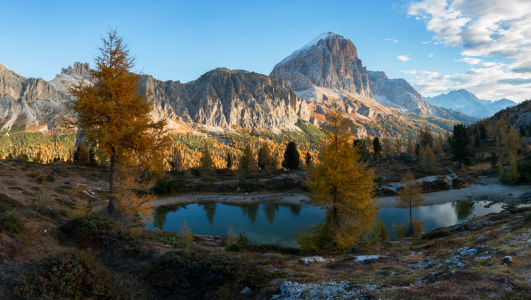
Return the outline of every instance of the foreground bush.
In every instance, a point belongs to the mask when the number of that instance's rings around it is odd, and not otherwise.
[[[147,235],[150,240],[172,246],[174,248],[191,249],[197,247],[197,245],[182,235],[173,232],[163,231],[154,231]]]
[[[237,242],[233,244],[226,247],[225,250],[231,252],[246,252],[269,253],[276,253],[288,255],[301,255],[301,249],[292,247],[286,247],[282,245],[278,244],[256,244],[248,242],[246,237],[240,235],[240,236],[237,240]]]
[[[71,236],[79,247],[84,248],[94,245],[98,240],[100,238],[104,236],[114,235],[118,233],[119,227],[118,223],[111,218],[100,215],[90,215],[86,216],[77,217],[69,221],[61,228],[63,232]]]
[[[37,267],[30,272],[25,272],[18,278],[14,293],[21,298],[26,299],[147,299],[144,293],[132,279],[117,276],[111,271],[96,261],[94,257],[82,251],[71,251],[53,255],[43,259]]]
[[[16,214],[12,213],[0,217],[0,233],[3,233],[9,235],[10,237],[23,232],[27,229],[25,225],[22,221]]]
[[[204,250],[198,251],[175,251],[166,253],[156,259],[150,267],[148,274],[148,278],[154,286],[176,293],[187,299],[234,299],[238,297],[241,290],[248,286],[254,293],[274,278],[273,274],[252,262],[223,253],[217,254]]]

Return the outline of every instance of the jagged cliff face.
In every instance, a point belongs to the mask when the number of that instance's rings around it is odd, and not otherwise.
[[[61,74],[57,74],[55,78],[49,82],[56,90],[64,94],[68,95],[70,94],[68,90],[73,84],[77,84],[83,80],[84,84],[91,84],[95,81],[90,74],[90,67],[89,63],[85,63],[75,62],[74,67],[70,66],[67,68],[62,68]]]
[[[46,130],[47,121],[55,118],[53,117],[64,111],[66,98],[63,94],[59,93],[54,87],[42,79],[38,79],[32,78],[28,79],[17,74],[9,70],[0,63],[0,131],[9,130],[14,124],[21,125],[25,125],[29,128]]]
[[[141,81],[142,89],[148,92],[149,97],[153,100],[155,108],[154,114],[158,117],[166,116],[190,124],[200,124],[211,130],[220,130],[238,127],[249,129],[271,130],[275,128],[282,129],[293,129],[298,119],[309,120],[310,113],[305,101],[295,95],[291,88],[282,80],[251,72],[219,68],[208,72],[196,80],[185,84],[179,82],[169,81],[163,82],[155,79],[151,76],[143,75]]]
[[[321,35],[302,48],[294,52],[275,66],[270,76],[284,78],[295,91],[303,91],[309,89],[314,85],[318,87],[332,89],[338,89],[365,97],[372,97],[368,73],[362,62],[358,57],[356,47],[350,40],[331,32],[328,32]]]

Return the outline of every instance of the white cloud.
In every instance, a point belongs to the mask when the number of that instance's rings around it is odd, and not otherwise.
[[[396,57],[403,62],[405,62],[409,60],[410,60],[410,54],[406,55],[403,55]]]
[[[392,39],[386,39],[387,41],[391,41],[395,43],[400,42],[398,40]]]
[[[496,99],[510,96],[514,99],[522,100],[531,96],[531,0],[421,0],[409,3],[407,11],[409,16],[413,16],[425,22],[427,30],[434,33],[434,44],[442,43],[446,45],[460,47],[463,58],[455,61],[465,62],[472,67],[468,72],[461,74],[446,75],[450,78],[418,76],[415,83],[420,90],[452,89],[465,88],[476,94],[481,98]],[[498,56],[513,59],[508,63],[485,62],[482,58]]]
[[[430,58],[434,57],[434,54],[429,54],[428,57]]]
[[[421,44],[428,44],[432,42],[433,41],[422,41]]]
[[[459,60],[455,60],[454,62],[464,62],[470,65],[477,65],[481,63],[482,61],[481,59],[475,58],[466,57]]]

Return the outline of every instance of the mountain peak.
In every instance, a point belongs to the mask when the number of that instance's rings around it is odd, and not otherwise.
[[[340,35],[328,31],[319,35],[313,39],[303,47],[295,51],[276,65],[269,76],[280,77],[287,81],[290,86],[296,91],[301,91],[306,90],[314,86],[332,89],[338,89],[357,94],[363,97],[372,97],[368,75],[366,69],[357,55],[357,50],[354,44],[348,39]]]
[[[75,62],[73,69],[72,66],[68,66],[68,68],[63,68],[61,72],[62,75],[67,75],[83,77],[91,75],[90,74],[90,67],[89,63],[85,63]]]

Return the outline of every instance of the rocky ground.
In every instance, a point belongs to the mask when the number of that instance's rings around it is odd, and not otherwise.
[[[499,214],[491,214],[423,235],[397,240],[374,243],[360,243],[348,254],[336,256],[318,256],[314,253],[303,253],[296,249],[252,246],[244,243],[227,249],[227,240],[221,237],[197,236],[193,238],[195,251],[207,251],[213,255],[222,255],[230,260],[250,262],[253,266],[260,266],[275,276],[262,288],[239,287],[239,298],[244,299],[484,299],[494,298],[515,299],[531,299],[531,208],[509,207]],[[86,193],[101,205],[105,205],[107,172],[101,169],[84,167],[63,163],[41,165],[5,160],[0,165],[0,215],[15,212],[23,221],[28,230],[15,235],[0,233],[0,294],[6,299],[14,299],[13,288],[15,281],[24,271],[32,270],[41,259],[51,254],[78,249],[62,227],[69,218],[68,213],[72,204],[72,190],[77,184],[86,187]],[[110,236],[101,236],[95,245],[85,250],[114,272],[132,274],[158,299],[175,299],[174,295],[149,285],[147,269],[161,256],[184,247],[179,243],[153,237],[153,230],[143,230],[132,238],[124,240]],[[513,198],[517,201],[529,201],[531,193],[524,193],[527,186],[513,187],[473,184],[469,187],[444,191],[465,195],[474,188],[485,192],[484,196],[492,200]],[[263,199],[261,195],[241,191],[235,196],[254,201],[277,201],[276,197]],[[296,198],[297,194],[289,192],[276,194]],[[39,180],[40,176],[52,176],[54,181]],[[210,195],[197,195],[208,200]],[[302,174],[284,176],[294,178]]]

